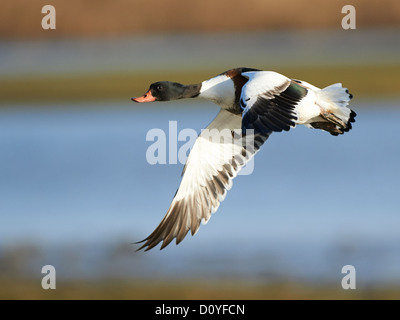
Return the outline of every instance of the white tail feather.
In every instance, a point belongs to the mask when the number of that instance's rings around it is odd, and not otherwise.
[[[349,93],[347,88],[343,88],[341,83],[337,83],[326,87],[321,90],[316,92],[317,98],[316,103],[325,110],[334,114],[346,123],[349,121],[351,110],[347,107],[352,97]]]

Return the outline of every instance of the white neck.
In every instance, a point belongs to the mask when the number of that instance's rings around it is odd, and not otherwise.
[[[199,97],[209,100],[226,109],[232,107],[234,103],[235,95],[235,91],[234,84],[231,78],[225,75],[220,75],[215,77],[208,80],[202,82],[202,84],[200,92]]]

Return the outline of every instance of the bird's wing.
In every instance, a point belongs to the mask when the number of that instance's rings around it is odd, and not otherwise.
[[[177,244],[183,240],[190,229],[193,236],[197,232],[202,221],[206,223],[217,209],[220,203],[225,198],[227,191],[231,188],[233,179],[238,172],[257,151],[269,136],[261,134],[242,136],[241,132],[242,122],[241,116],[221,109],[217,116],[205,130],[198,136],[187,160],[183,170],[181,183],[164,218],[158,226],[147,238],[143,240],[144,244],[139,249],[150,250],[163,240],[161,249],[167,246],[175,237]]]
[[[243,124],[242,129],[244,133],[246,129],[253,129],[255,133],[268,134],[275,131],[279,132],[283,130],[288,131],[291,127],[295,127],[298,116],[297,114],[296,107],[307,94],[308,90],[303,86],[288,78],[278,73],[269,71],[262,71],[258,72],[246,72],[241,74],[249,79],[243,87],[240,99],[240,103],[242,110]]]

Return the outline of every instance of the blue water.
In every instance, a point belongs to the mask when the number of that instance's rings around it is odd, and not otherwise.
[[[173,244],[161,251],[156,249],[146,253],[133,253],[137,246],[129,244],[146,237],[162,219],[180,182],[181,164],[151,165],[146,162],[146,150],[153,143],[146,140],[146,133],[153,128],[161,128],[168,134],[168,121],[177,120],[178,131],[187,128],[199,131],[209,123],[218,111],[218,107],[193,101],[189,104],[166,103],[139,109],[134,103],[117,101],[113,103],[71,104],[53,104],[34,108],[30,106],[8,106],[0,109],[0,249],[20,244],[37,243],[46,248],[44,258],[37,263],[58,265],[60,276],[73,277],[77,275],[62,265],[65,258],[56,249],[64,246],[81,253],[91,274],[181,277],[183,275],[201,277],[233,276],[271,280],[290,277],[318,281],[323,278],[340,283],[342,265],[355,265],[360,283],[400,281],[400,212],[398,204],[400,185],[400,146],[398,133],[399,101],[379,102],[355,101],[357,120],[352,131],[340,137],[334,137],[325,132],[299,127],[287,133],[273,134],[256,157],[254,174],[236,177],[232,190],[207,225],[203,225],[195,237],[188,236],[178,247]],[[102,252],[104,246],[122,246],[128,253],[114,265]]]

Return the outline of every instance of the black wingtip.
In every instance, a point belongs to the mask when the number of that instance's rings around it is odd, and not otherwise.
[[[137,249],[134,251],[136,252],[140,251],[147,246],[147,242],[145,243]],[[138,245],[148,240],[147,238],[145,239],[143,239],[143,240],[131,243],[131,244]],[[147,249],[145,250],[143,251],[145,251],[149,250]]]
[[[144,248],[144,252],[148,251],[153,248],[157,246],[160,241],[156,243],[149,238],[146,238],[146,239],[136,242],[132,243],[135,244],[140,244],[144,242],[145,242],[142,246],[137,249],[136,252],[140,251]],[[168,241],[167,244],[164,240],[160,248],[160,250],[164,249],[169,243]]]

